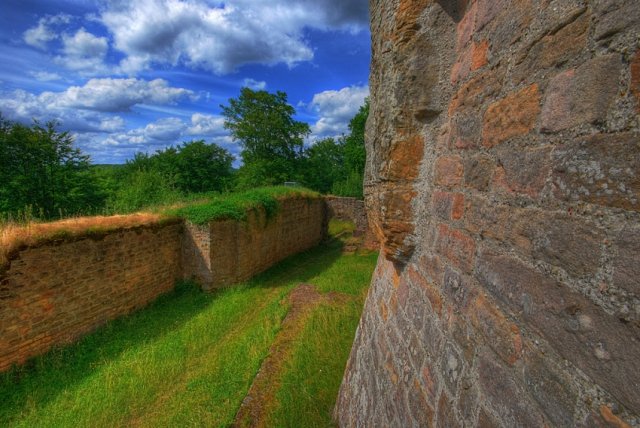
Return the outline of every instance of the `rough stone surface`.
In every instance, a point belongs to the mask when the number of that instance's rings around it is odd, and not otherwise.
[[[284,258],[317,245],[325,237],[325,201],[320,198],[292,198],[282,202],[279,210],[272,218],[268,218],[263,208],[250,211],[246,221],[225,220],[212,222],[204,226],[187,225],[183,242],[183,278],[194,279],[206,290],[227,286],[244,281],[265,270]]]
[[[181,224],[162,227],[146,227],[109,233],[99,239],[85,238],[67,242],[61,241],[23,250],[12,260],[8,270],[0,275],[0,371],[6,370],[13,364],[21,364],[29,358],[42,354],[52,347],[69,343],[109,321],[143,307],[162,294],[172,290],[181,273],[180,258]]]
[[[602,0],[371,0],[372,39],[371,116],[367,125],[366,204],[382,249],[334,412],[339,426],[461,426],[480,427],[547,426],[552,427],[640,426],[640,268],[640,180],[639,61],[640,8],[632,1]]]

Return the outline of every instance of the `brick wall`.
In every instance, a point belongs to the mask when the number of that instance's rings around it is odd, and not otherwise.
[[[640,426],[640,49],[640,9],[635,1],[591,0],[470,0],[466,1],[372,0],[370,4],[372,28],[371,111],[367,127],[366,205],[375,230],[383,246],[338,399],[335,415],[341,426],[612,426]]]
[[[180,237],[182,225],[173,223],[165,226],[147,226],[107,233],[100,237],[89,237],[56,241],[25,249],[14,255],[7,270],[0,274],[0,372],[15,364],[21,364],[28,358],[44,353],[53,346],[69,343],[110,320],[143,307],[163,293],[171,290],[180,276]]]
[[[322,198],[299,198],[282,201],[279,211],[271,218],[267,218],[264,209],[250,211],[246,222],[230,221],[216,221],[204,226],[200,226],[188,224],[183,240],[184,278],[194,278],[206,289],[221,287],[244,281],[289,256],[317,245],[326,236],[325,205]]]

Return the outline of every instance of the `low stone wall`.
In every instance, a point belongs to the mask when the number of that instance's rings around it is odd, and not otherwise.
[[[180,275],[180,239],[182,224],[175,223],[163,226],[144,226],[107,233],[103,236],[82,237],[53,241],[19,251],[11,257],[10,263],[0,275],[0,371],[6,370],[13,364],[21,364],[31,357],[42,354],[54,346],[69,343],[109,321],[143,307],[163,293],[171,291]]]
[[[323,199],[317,198],[299,198],[283,201],[279,210],[272,218],[268,218],[264,210],[252,210],[245,222],[231,220],[221,221],[214,221],[204,226],[188,224],[184,231],[182,257],[184,269],[183,276],[187,279],[195,279],[206,290],[225,286],[244,281],[261,272],[287,257],[317,245],[326,234],[325,207]]]
[[[355,225],[355,235],[365,235],[364,243],[365,247],[373,249],[378,248],[379,244],[377,239],[370,227],[364,201],[356,198],[350,197],[326,196],[325,199],[327,207],[327,214],[328,218],[335,218],[341,220],[345,220],[352,221]]]

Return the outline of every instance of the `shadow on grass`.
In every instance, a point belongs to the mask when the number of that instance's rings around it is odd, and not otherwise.
[[[25,364],[0,375],[0,426],[7,426],[18,421],[28,409],[44,407],[59,395],[70,390],[115,360],[128,350],[144,346],[165,335],[178,329],[213,303],[225,289],[205,294],[194,283],[178,283],[175,290],[162,296],[145,308],[135,313],[110,322],[74,344],[54,349],[42,356],[34,358]],[[331,239],[305,252],[292,256],[238,287],[240,290],[255,287],[282,287],[283,291],[300,282],[305,282],[329,268],[341,256],[343,243],[337,239]]]

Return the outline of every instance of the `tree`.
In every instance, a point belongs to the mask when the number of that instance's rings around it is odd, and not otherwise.
[[[334,138],[327,138],[316,142],[305,150],[303,174],[304,178],[304,184],[308,187],[322,193],[326,193],[330,192],[335,181],[344,178],[344,150],[343,145],[338,143]]]
[[[0,117],[0,212],[10,215],[21,213],[30,212],[47,219],[65,215],[95,212],[103,206],[105,198],[89,168],[91,159],[73,146],[73,138],[66,132],[56,132],[56,122],[49,122],[42,126],[36,120],[31,127],[5,120]]]
[[[341,178],[335,181],[331,190],[335,195],[363,198],[363,184],[364,170],[366,162],[365,137],[365,127],[369,112],[369,99],[366,99],[364,104],[360,107],[358,112],[351,120],[349,124],[349,134],[342,139],[342,144],[344,160],[344,169]]]
[[[310,129],[308,124],[294,120],[295,109],[287,103],[287,94],[278,90],[274,95],[264,90],[254,91],[249,88],[242,88],[239,97],[230,99],[228,106],[221,105],[225,128],[229,130],[234,140],[239,142],[242,148],[241,156],[244,164],[239,173],[240,187],[252,187],[262,185],[281,183],[288,180],[297,180],[299,172],[299,162],[302,155],[304,138],[309,135]]]

